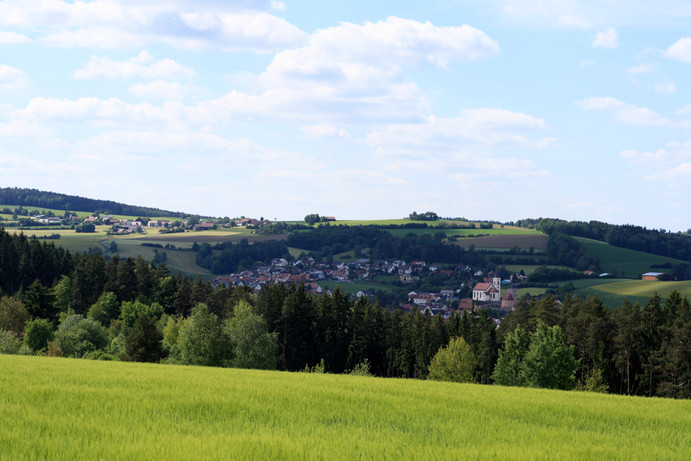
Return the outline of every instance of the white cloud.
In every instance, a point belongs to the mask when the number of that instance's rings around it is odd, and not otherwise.
[[[613,113],[615,121],[622,124],[638,126],[662,126],[670,124],[669,120],[661,116],[655,112],[647,108],[631,105],[611,97],[592,97],[575,103],[586,110],[609,111]]]
[[[506,22],[543,28],[567,28],[589,29],[610,26],[654,26],[676,24],[683,26],[691,16],[691,8],[686,0],[665,0],[663,8],[659,3],[646,0],[485,0],[482,3],[485,11],[493,6],[495,10]]]
[[[30,43],[33,41],[26,36],[18,33],[7,31],[0,31],[0,44],[19,44]]]
[[[142,84],[134,84],[129,86],[128,89],[130,93],[142,99],[180,100],[184,99],[187,94],[191,91],[190,87],[176,82],[171,82],[163,80],[154,81]]]
[[[217,134],[198,132],[142,131],[117,130],[107,132],[81,140],[78,144],[78,152],[90,153],[99,152],[98,156],[93,159],[100,162],[105,156],[122,153],[127,154],[139,154],[169,157],[175,155],[189,156],[190,152],[219,155],[228,160],[234,160],[266,158],[272,158],[272,152],[246,139],[231,141]]]
[[[584,67],[591,67],[595,65],[596,64],[594,61],[588,60],[583,60],[579,62],[579,66]]]
[[[687,37],[679,40],[670,46],[665,53],[665,57],[685,62],[691,62],[691,38]]]
[[[94,125],[111,125],[138,126],[142,123],[146,123],[150,126],[158,124],[164,126],[178,126],[185,121],[185,107],[181,103],[170,101],[166,102],[160,106],[154,106],[148,103],[128,104],[116,98],[105,99],[93,98],[79,98],[75,100],[47,98],[33,98],[25,108],[16,110],[12,113],[12,118],[33,121],[46,121],[79,122]]]
[[[438,27],[431,24],[393,17],[383,21],[361,24],[345,23],[315,32],[304,47],[279,52],[259,78],[259,82],[267,91],[259,97],[260,104],[273,107],[271,112],[286,113],[313,117],[322,114],[339,121],[363,122],[372,120],[403,121],[419,120],[420,114],[428,111],[428,100],[414,83],[405,81],[404,69],[445,68],[457,62],[489,58],[499,53],[499,45],[483,32],[470,26]]]
[[[670,169],[662,171],[662,172],[647,176],[645,179],[654,181],[658,181],[676,186],[681,185],[687,185],[691,178],[691,163],[685,162],[687,163],[682,163]]]
[[[654,152],[641,152],[633,150],[625,150],[620,153],[620,157],[627,160],[637,164],[650,163],[656,164],[667,160],[669,156],[669,152],[664,149],[659,149]]]
[[[516,186],[534,185],[536,181],[543,181],[550,176],[549,171],[536,168],[532,160],[515,158],[496,158],[488,157],[469,162],[460,168],[463,172],[449,175],[449,178],[457,182],[460,187],[469,190],[474,190],[478,188],[489,189],[495,186],[510,184]]]
[[[619,47],[618,33],[616,29],[610,27],[598,33],[595,38],[592,45],[595,48],[615,49]]]
[[[442,156],[456,153],[463,147],[493,146],[540,147],[540,143],[547,143],[547,140],[531,140],[526,133],[544,129],[544,120],[526,114],[511,112],[506,110],[482,108],[464,110],[458,118],[441,118],[431,117],[424,123],[391,125],[372,132],[367,136],[367,142],[376,148],[377,156],[418,157]]]
[[[637,75],[640,74],[644,74],[653,73],[659,65],[656,63],[642,63],[638,65],[631,67],[627,70],[628,73]]]
[[[23,88],[29,85],[29,79],[25,71],[6,65],[0,65],[0,89],[10,90]]]
[[[149,79],[192,79],[195,74],[194,70],[183,66],[171,59],[166,59],[155,61],[147,51],[143,50],[136,56],[124,62],[113,61],[105,57],[91,57],[90,61],[80,69],[76,70],[73,75],[75,79],[91,79],[99,77],[116,80],[129,80],[134,78]]]
[[[659,94],[671,94],[676,92],[676,86],[673,81],[666,77],[665,79],[653,85],[653,91]]]
[[[346,129],[337,127],[337,126],[326,124],[314,124],[316,125],[301,126],[301,130],[305,139],[347,139],[351,138],[351,134]]]
[[[42,138],[46,138],[54,134],[54,131],[46,128],[36,123],[29,122],[22,120],[14,120],[7,123],[0,123],[0,138],[26,138],[31,139]]]
[[[267,82],[277,81],[284,82],[294,80],[302,82],[312,80],[343,81],[366,81],[398,74],[401,67],[418,67],[431,66],[443,68],[455,61],[468,61],[492,57],[499,53],[499,44],[481,31],[467,25],[452,27],[438,27],[428,23],[422,23],[412,20],[391,17],[384,21],[362,24],[343,23],[338,26],[320,30],[311,35],[306,46],[278,53],[262,77]]]
[[[232,51],[272,52],[299,44],[305,37],[304,32],[286,21],[266,12],[280,8],[280,4],[267,1],[236,1],[230,2],[208,1],[188,2],[180,1],[158,1],[100,0],[89,2],[78,1],[44,0],[37,2],[29,2],[22,0],[6,0],[3,4],[0,25],[30,29],[37,32],[41,40],[50,46],[119,49],[140,46],[150,43],[168,44],[187,49],[210,48]]]

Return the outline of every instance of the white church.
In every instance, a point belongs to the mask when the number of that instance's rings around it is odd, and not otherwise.
[[[473,289],[473,301],[484,302],[500,302],[501,298],[501,278],[498,277],[494,277],[491,283],[482,282],[475,285]]]

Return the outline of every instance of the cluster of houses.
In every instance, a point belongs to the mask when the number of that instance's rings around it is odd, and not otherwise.
[[[435,266],[427,266],[423,261],[415,261],[409,264],[402,260],[392,261],[362,259],[352,262],[316,263],[312,257],[305,257],[290,262],[282,258],[273,259],[271,264],[233,274],[217,276],[211,282],[216,286],[224,285],[236,287],[245,286],[258,293],[265,285],[276,284],[303,284],[307,290],[314,294],[326,293],[331,295],[331,291],[323,288],[319,282],[330,280],[345,283],[354,283],[359,280],[367,280],[381,274],[398,276],[400,281],[406,281],[408,277],[417,278],[422,268],[426,267],[429,272],[447,273],[451,277],[453,270],[443,270]],[[418,310],[447,318],[454,312],[474,309],[478,306],[493,306],[509,312],[515,307],[518,298],[516,288],[508,288],[502,297],[502,280],[498,277],[483,278],[473,286],[472,298],[460,299],[461,288],[456,290],[446,289],[435,293],[414,291],[408,293],[407,302],[400,307],[405,310]],[[366,296],[374,299],[374,292],[370,290],[362,290],[356,293],[357,297]],[[472,271],[467,266],[458,270]],[[476,271],[475,275],[482,274]]]

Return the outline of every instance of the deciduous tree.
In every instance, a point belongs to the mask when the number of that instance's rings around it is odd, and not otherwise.
[[[429,379],[440,381],[465,382],[474,382],[473,374],[477,365],[477,360],[471,348],[462,337],[456,337],[451,339],[448,345],[439,349],[429,365]]]
[[[569,390],[575,388],[575,373],[579,364],[574,357],[574,346],[566,346],[561,329],[558,325],[548,327],[543,321],[539,320],[535,331],[532,335],[529,349],[521,365],[521,381],[526,385],[532,387]]]

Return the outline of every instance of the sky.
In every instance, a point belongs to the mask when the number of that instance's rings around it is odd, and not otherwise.
[[[219,217],[249,216],[292,221],[314,212],[342,219],[401,218],[414,211],[434,211],[441,216],[506,222],[541,217],[638,225],[681,232],[691,229],[691,2],[683,0],[443,0],[380,2],[353,0],[348,2],[245,0],[100,0],[96,1],[0,0],[0,187],[25,187]]]

